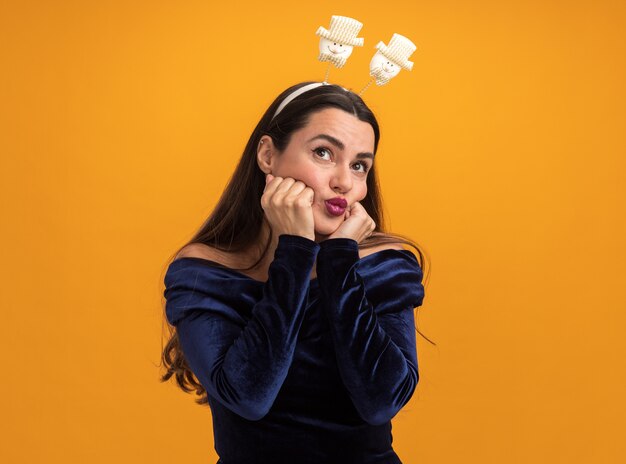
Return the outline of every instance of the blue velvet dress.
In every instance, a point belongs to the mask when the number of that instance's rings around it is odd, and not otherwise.
[[[329,239],[318,243],[297,235],[281,235],[265,283],[203,258],[183,257],[171,262],[165,277],[166,317],[177,329],[182,349],[189,366],[207,392],[213,420],[214,444],[221,464],[293,464],[322,463],[394,464],[402,463],[392,447],[391,420],[410,399],[419,381],[413,309],[423,301],[422,271],[414,254],[407,250],[387,249],[359,258],[357,241],[346,238]],[[309,279],[315,265],[317,278]]]

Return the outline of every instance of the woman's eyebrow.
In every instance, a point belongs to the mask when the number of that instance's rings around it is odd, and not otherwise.
[[[306,142],[309,143],[317,139],[324,139],[338,147],[341,151],[345,149],[345,145],[338,139],[330,135],[321,133],[315,136]],[[355,156],[359,159],[368,158],[374,160],[374,154],[369,152],[362,152],[364,153],[359,153]]]

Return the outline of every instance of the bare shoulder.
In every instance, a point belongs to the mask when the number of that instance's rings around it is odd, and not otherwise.
[[[390,249],[399,250],[404,250],[405,248],[399,243],[393,242],[395,243],[386,243],[364,249],[359,249],[359,253],[360,259],[368,255],[381,251]]]
[[[232,264],[233,258],[229,253],[201,243],[192,243],[183,247],[177,255],[176,254],[175,260],[180,258],[187,257],[206,259],[229,267]]]

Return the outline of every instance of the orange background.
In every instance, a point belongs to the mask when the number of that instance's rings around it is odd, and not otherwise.
[[[210,413],[170,383],[159,383],[162,322],[162,280],[169,254],[191,237],[215,204],[263,110],[282,89],[301,80],[322,80],[327,66],[317,60],[317,26],[328,26],[332,13],[362,20],[365,47],[356,49],[345,68],[331,70],[330,81],[358,90],[368,81],[367,66],[377,42],[399,32],[416,42],[413,72],[403,71],[385,87],[371,86],[363,96],[378,116],[383,134],[377,161],[391,230],[413,237],[427,249],[433,268],[417,325],[438,347],[417,336],[421,379],[412,401],[393,419],[394,447],[405,463],[614,463],[626,460],[624,433],[626,266],[626,161],[626,5],[620,1],[437,1],[427,2],[255,2],[93,1],[3,2],[0,7],[2,231],[2,340],[4,345],[0,461],[10,463],[215,462]]]

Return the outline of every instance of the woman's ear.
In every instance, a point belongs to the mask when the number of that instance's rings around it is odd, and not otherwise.
[[[275,146],[273,146],[273,142],[270,136],[264,135],[260,140],[257,149],[257,162],[262,172],[266,174],[272,173],[272,169],[274,161]]]

